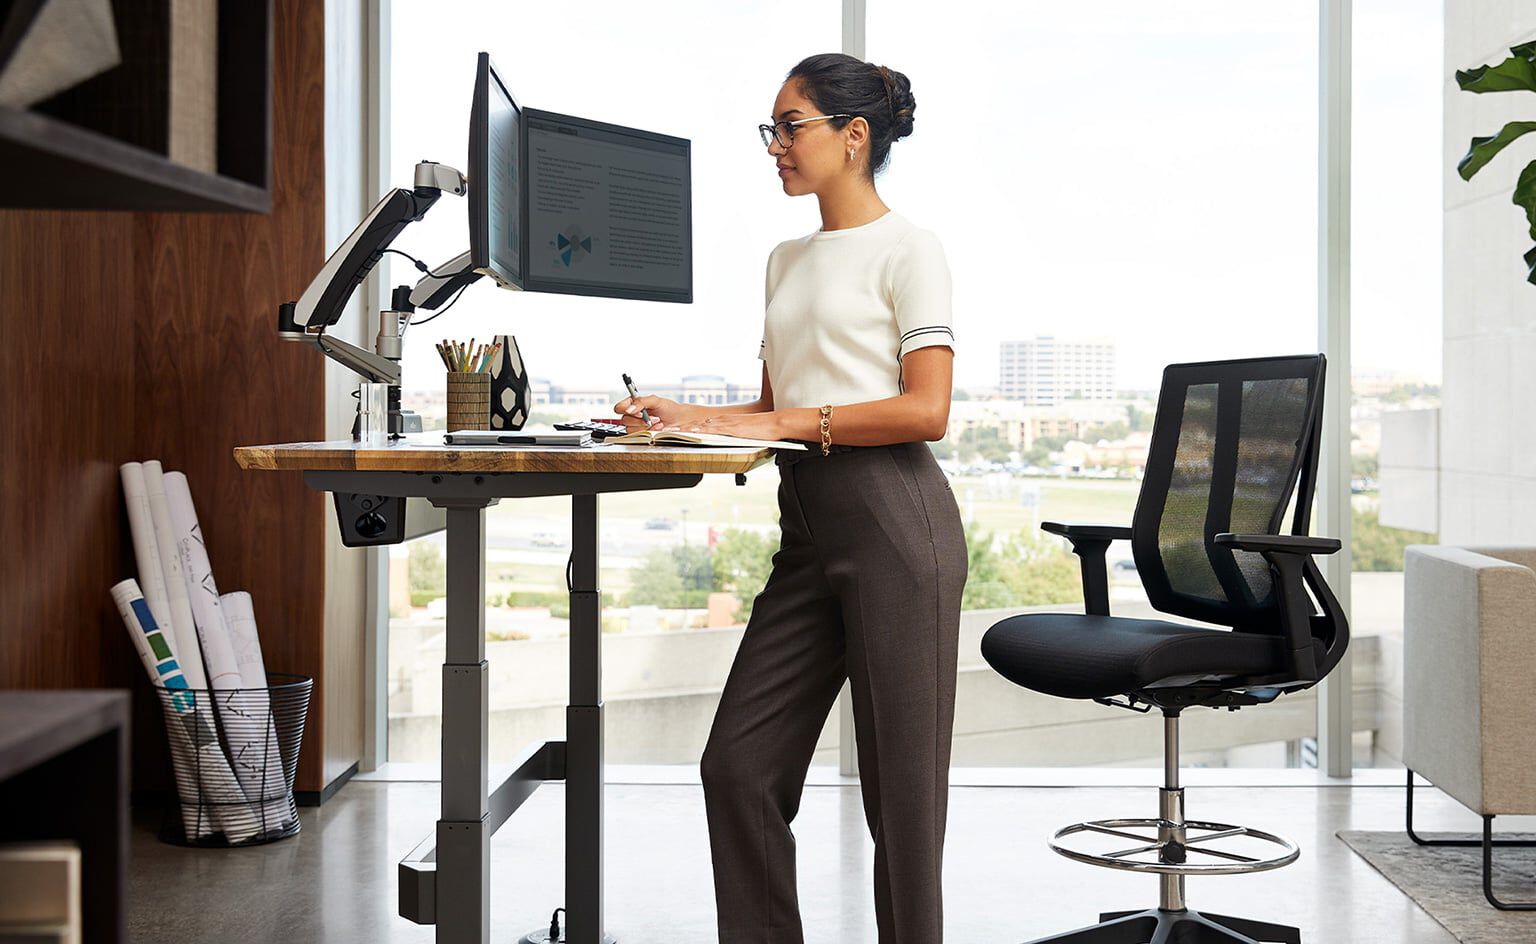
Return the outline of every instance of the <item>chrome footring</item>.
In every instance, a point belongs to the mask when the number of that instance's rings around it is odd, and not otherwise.
[[[1198,821],[1178,823],[1163,819],[1140,818],[1103,820],[1073,824],[1057,831],[1050,841],[1050,847],[1059,854],[1084,863],[1123,870],[1170,875],[1244,874],[1281,868],[1299,857],[1299,847],[1288,839],[1249,827]],[[1060,841],[1066,837],[1081,833],[1115,837],[1135,843],[1126,848],[1100,853],[1071,848]],[[1268,858],[1210,847],[1206,844],[1222,840],[1244,843],[1245,852],[1254,852],[1253,844],[1278,845],[1284,853]],[[1183,830],[1184,839],[1161,839],[1128,831],[1135,829],[1150,829],[1167,835],[1170,831]],[[1188,861],[1196,856],[1207,857],[1218,861]],[[1138,855],[1152,859],[1136,859]]]

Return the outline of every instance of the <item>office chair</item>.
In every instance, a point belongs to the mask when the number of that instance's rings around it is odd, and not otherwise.
[[[1130,527],[1044,522],[1041,529],[1067,538],[1080,559],[1086,614],[1020,614],[994,623],[980,640],[983,658],[1006,679],[1034,691],[1146,712],[1158,708],[1164,719],[1164,777],[1158,818],[1094,820],[1061,828],[1049,843],[1056,852],[1080,862],[1161,876],[1158,908],[1105,914],[1098,924],[1036,941],[1099,944],[1229,941],[1300,942],[1298,928],[1193,911],[1186,906],[1184,880],[1189,875],[1249,873],[1283,867],[1300,854],[1289,839],[1248,827],[1185,819],[1178,756],[1180,712],[1192,706],[1236,709],[1263,704],[1314,685],[1338,664],[1348,644],[1347,620],[1312,558],[1341,548],[1338,539],[1307,536],[1321,430],[1325,360],[1321,354],[1170,365],[1164,371],[1146,468]],[[1150,603],[1157,611],[1228,628],[1110,616],[1104,552],[1115,539],[1128,539]],[[1098,853],[1077,848],[1087,839],[1123,847]],[[1295,503],[1289,535],[1280,530],[1294,492]]]

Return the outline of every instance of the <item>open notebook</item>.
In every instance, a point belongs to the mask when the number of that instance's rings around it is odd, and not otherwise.
[[[797,449],[804,450],[808,448],[804,443],[785,440],[761,440],[722,434],[648,430],[641,429],[620,435],[603,437],[602,444],[640,444],[715,447],[745,447],[752,446],[783,449]]]

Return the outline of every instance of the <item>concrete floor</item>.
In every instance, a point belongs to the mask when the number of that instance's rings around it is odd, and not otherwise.
[[[411,924],[395,914],[396,862],[431,831],[436,814],[437,784],[353,782],[322,808],[303,810],[300,835],[268,846],[237,850],[193,850],[157,842],[158,812],[136,811],[130,871],[130,930],[133,941],[260,942],[429,942],[434,929]],[[1155,906],[1157,879],[1073,863],[1049,851],[1044,840],[1056,827],[1085,819],[1151,815],[1157,796],[1145,788],[952,787],[945,857],[946,939],[951,942],[1020,942],[1093,922],[1098,912]],[[1401,828],[1402,787],[1188,787],[1189,818],[1244,823],[1287,835],[1303,846],[1300,860],[1277,872],[1190,880],[1190,907],[1298,925],[1309,942],[1392,942],[1396,944],[1454,944],[1451,935],[1333,836],[1336,830]],[[606,928],[622,944],[704,944],[715,941],[712,881],[702,793],[693,785],[611,784],[607,787]],[[807,786],[796,827],[801,905],[808,944],[876,944],[871,885],[872,848],[855,786]],[[544,922],[561,901],[563,785],[543,785],[494,838],[492,850],[492,942],[507,944]],[[1421,791],[1420,821],[1426,829],[1468,828],[1478,821],[1433,789]]]

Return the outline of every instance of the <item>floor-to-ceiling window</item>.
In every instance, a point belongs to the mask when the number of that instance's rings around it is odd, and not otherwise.
[[[1446,169],[1442,146],[1442,96],[1450,77],[1444,70],[1442,0],[1354,0],[1351,277],[1352,381],[1351,405],[1353,674],[1356,766],[1392,766],[1400,763],[1402,703],[1401,682],[1404,547],[1411,542],[1434,542],[1438,528],[1439,402],[1442,338],[1441,246],[1442,182]]]
[[[955,280],[957,397],[947,438],[934,447],[952,473],[972,548],[954,754],[956,765],[1149,765],[1160,756],[1158,720],[1085,702],[1065,702],[1025,692],[1001,680],[980,658],[975,641],[991,622],[1020,607],[1080,607],[1077,562],[1060,539],[1038,531],[1041,519],[1128,524],[1140,483],[1162,367],[1172,362],[1316,351],[1318,15],[1316,4],[1234,4],[1196,0],[1109,0],[1097,3],[961,3],[938,8],[921,0],[872,0],[868,6],[868,59],[908,74],[917,101],[914,135],[894,145],[883,198],[941,236]],[[1310,695],[1239,713],[1189,712],[1185,759],[1212,767],[1301,765],[1316,728]],[[1112,613],[1151,615],[1126,541],[1110,548]]]
[[[953,481],[971,545],[954,756],[956,766],[1151,765],[1159,753],[1156,721],[1098,706],[1035,697],[1003,682],[980,660],[975,641],[994,620],[1022,609],[1078,606],[1076,558],[1037,528],[1042,519],[1127,523],[1134,503],[1162,366],[1170,362],[1317,350],[1318,5],[1169,0],[1085,5],[975,2],[939,7],[913,0],[869,0],[866,59],[907,73],[919,104],[913,137],[896,143],[879,188],[886,202],[941,236],[955,279],[956,372],[949,435],[932,446]],[[689,137],[693,142],[696,302],[691,306],[511,293],[476,284],[446,317],[407,341],[405,397],[431,424],[443,422],[443,377],[431,340],[515,334],[535,380],[535,422],[607,415],[627,371],[644,391],[701,402],[748,400],[757,394],[762,264],[774,243],[820,225],[814,199],[785,199],[755,133],[787,69],[806,54],[840,49],[843,3],[672,4],[668,15],[613,1],[586,5],[581,13],[490,4],[449,25],[421,0],[394,0],[389,95],[393,184],[423,157],[463,166],[474,53],[488,50],[522,104]],[[730,659],[778,538],[772,466],[736,486],[717,476],[688,491],[606,496],[601,501],[608,757],[612,763],[696,762]],[[566,673],[564,566],[569,549],[569,503],[547,499],[507,501],[490,513],[487,587],[493,759],[563,731]],[[390,567],[389,754],[394,761],[436,759],[442,643],[441,536],[394,549]],[[1237,715],[1203,711],[1187,718],[1186,760],[1210,766],[1306,766],[1314,763],[1315,713],[1310,693]],[[466,248],[464,203],[447,198],[398,244],[436,266]],[[1112,607],[1119,614],[1149,614],[1127,546],[1111,550]],[[837,761],[836,718],[825,729],[815,762]],[[1356,727],[1370,737],[1375,714],[1357,709]],[[417,275],[396,262],[396,282]]]
[[[552,4],[459,3],[450,17],[428,0],[392,0],[389,182],[409,182],[415,161],[430,158],[464,168],[476,53],[486,50],[522,105],[689,138],[692,143],[694,304],[683,305],[500,291],[482,279],[444,317],[407,335],[403,395],[432,428],[445,422],[444,370],[432,346],[438,340],[514,334],[534,383],[533,423],[611,416],[627,371],[641,391],[704,404],[751,400],[759,394],[764,263],[776,242],[819,226],[814,200],[787,200],[755,127],[767,119],[785,73],[806,53],[840,48],[841,10],[836,0],[731,3],[679,0],[662,5],[596,0],[575,7]],[[605,495],[600,499],[607,757],[611,763],[696,763],[746,615],[778,542],[775,467],[750,472],[745,487],[715,475],[690,490]],[[507,760],[530,741],[563,737],[568,675],[566,561],[571,548],[568,499],[505,500],[487,515],[487,650],[491,673],[491,759]],[[391,559],[388,694],[389,757],[393,761],[435,761],[439,752],[444,555],[441,533],[395,548]],[[448,196],[395,244],[437,266],[467,248],[466,202]],[[393,263],[396,282],[419,277],[409,264]],[[817,759],[836,759],[834,745]]]

